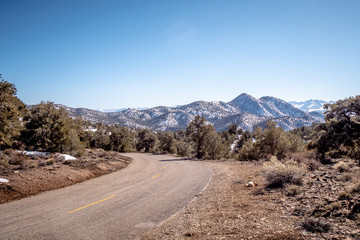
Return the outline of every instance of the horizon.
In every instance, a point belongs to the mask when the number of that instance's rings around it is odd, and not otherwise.
[[[315,99],[333,101],[360,95],[360,28],[359,1],[307,1],[292,2],[279,0],[229,1],[225,4],[221,1],[163,1],[149,2],[140,0],[128,2],[108,1],[54,1],[36,0],[29,2],[24,0],[14,1],[0,1],[0,28],[4,37],[0,38],[0,73],[5,81],[15,84],[18,91],[17,96],[27,105],[37,104],[41,101],[49,101],[75,108],[82,107],[90,109],[111,109],[185,105],[195,101],[217,101],[228,102],[245,92],[258,99],[264,96],[272,96],[289,102]]]
[[[236,98],[243,94],[246,94],[255,97],[250,94],[246,93],[242,93],[240,94],[229,101],[227,102],[220,100],[214,100],[208,101],[202,100],[198,100],[180,105],[174,105],[170,106],[166,105],[161,105],[148,107],[144,106],[127,107],[109,108],[98,108],[96,109],[84,107],[80,106],[81,107],[74,107],[70,106],[60,103],[53,102],[54,104],[59,105],[65,105],[63,106],[77,109],[75,108],[84,108],[101,112],[115,112],[122,111],[127,109],[142,110],[150,109],[158,107],[162,107],[175,108],[190,104],[196,102],[203,102],[201,101],[208,102],[223,102],[228,104],[230,102]],[[304,101],[287,101],[283,99],[279,98],[275,96],[263,96],[258,98],[254,97],[258,100],[263,97],[272,97],[280,99],[285,101],[290,104],[294,106],[292,103],[303,103],[309,101],[324,101],[328,103],[331,102],[335,102],[342,99],[334,100],[314,99],[308,99]],[[40,103],[41,102],[34,104],[29,104],[30,105],[36,105]],[[354,96],[349,96],[352,97],[356,97]],[[25,103],[27,106],[28,104]]]

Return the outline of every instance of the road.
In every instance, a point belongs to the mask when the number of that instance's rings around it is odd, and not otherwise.
[[[193,161],[183,160],[171,156],[161,155],[137,154],[124,154],[133,158],[133,162],[125,169],[72,186],[44,193],[28,198],[0,205],[0,239],[138,239],[145,232],[159,225],[180,210],[200,193],[206,186],[210,179],[212,174],[210,169],[204,165]]]

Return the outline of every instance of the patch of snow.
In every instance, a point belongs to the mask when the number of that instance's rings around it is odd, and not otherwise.
[[[9,181],[9,180],[2,178],[0,178],[0,183],[8,183]]]
[[[18,151],[21,153],[25,154],[27,156],[36,157],[43,156],[47,156],[51,153],[47,152],[31,151]],[[70,155],[66,154],[61,154],[59,153],[56,155],[64,158],[64,161],[71,160],[76,160],[78,159]]]
[[[70,155],[66,154],[59,154],[57,155],[64,158],[64,161],[70,161],[68,160],[72,161],[70,160],[76,160],[78,159]]]
[[[91,132],[95,132],[98,130],[95,128],[90,128],[92,127],[85,129],[83,130],[86,131]]]
[[[18,151],[21,153],[27,155],[25,156],[36,157],[43,156],[47,156],[51,153],[46,152],[32,151]]]

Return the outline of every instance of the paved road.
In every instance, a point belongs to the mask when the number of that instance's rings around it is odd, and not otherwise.
[[[0,239],[137,239],[143,233],[157,226],[181,209],[205,188],[211,176],[211,171],[205,166],[199,163],[163,155],[125,154],[135,159],[126,169],[65,188],[43,193],[36,196],[0,205]]]

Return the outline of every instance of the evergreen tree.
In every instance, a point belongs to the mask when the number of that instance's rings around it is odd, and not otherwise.
[[[289,140],[286,133],[281,127],[277,127],[277,126],[276,122],[270,120],[265,123],[267,127],[260,136],[257,136],[257,141],[258,139],[257,146],[259,147],[259,151],[261,152],[264,157],[268,154],[277,156],[279,158],[283,158],[290,147],[289,144]]]
[[[204,143],[205,135],[209,129],[209,127],[207,123],[205,118],[202,116],[197,115],[194,118],[189,124],[186,130],[186,134],[187,138],[190,142],[193,142],[195,149],[195,157],[199,159],[203,158],[205,155]]]
[[[77,132],[73,129],[72,120],[68,115],[65,109],[57,107],[51,102],[42,102],[39,104],[32,107],[29,114],[24,119],[26,128],[23,132],[22,137],[23,140],[30,149],[53,152],[65,152],[69,150],[69,146],[73,150],[75,144],[80,142]]]
[[[138,134],[138,138],[136,146],[137,151],[139,151],[140,152],[144,150],[147,154],[148,153],[154,150],[155,145],[156,147],[157,138],[156,136],[151,130],[147,129],[142,129],[144,130],[140,130]]]
[[[24,103],[20,99],[16,97],[17,90],[14,84],[12,84],[2,79],[0,73],[0,135],[0,149],[12,147],[17,138],[20,136],[20,133],[23,128],[21,120],[26,112],[26,107]]]
[[[309,148],[316,148],[320,159],[327,157],[334,157],[336,158],[346,156],[358,159],[360,164],[360,95],[358,96],[349,98],[342,100],[340,100],[333,104],[324,105],[327,110],[325,117],[326,123],[319,125],[316,129],[314,140],[309,144]]]
[[[163,132],[159,133],[159,150],[163,153],[168,153],[172,154],[176,153],[176,141],[172,132],[168,131],[167,132]]]
[[[110,130],[108,126],[102,123],[97,123],[95,127],[96,129],[96,130],[93,135],[93,138],[91,146],[95,148],[100,148],[105,150],[109,150],[111,149],[111,145],[110,138],[111,134]]]
[[[110,133],[111,131],[110,140],[111,150],[121,152],[128,152],[132,151],[134,139],[133,135],[129,129],[125,127],[120,127],[119,125],[115,125],[110,127]]]
[[[206,158],[217,159],[224,155],[226,149],[224,145],[223,140],[220,136],[216,131],[213,126],[209,124],[203,116],[198,116],[193,117],[194,118],[189,124],[186,130],[186,134],[188,141],[194,145],[195,151],[195,157],[199,159]]]
[[[229,149],[226,149],[225,145],[223,142],[223,140],[214,128],[210,128],[208,132],[205,134],[204,139],[204,149],[206,153],[206,158],[213,159],[218,159],[225,155],[225,153],[229,151]]]

